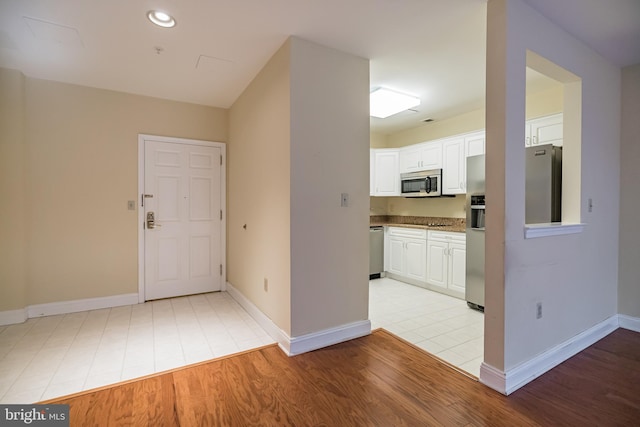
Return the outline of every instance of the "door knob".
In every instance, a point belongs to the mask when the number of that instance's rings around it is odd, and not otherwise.
[[[146,219],[146,223],[147,229],[153,229],[156,227],[160,227],[161,225],[155,223],[155,217],[154,212],[151,211],[147,213]]]

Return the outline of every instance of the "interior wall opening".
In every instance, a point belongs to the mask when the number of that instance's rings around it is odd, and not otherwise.
[[[527,51],[526,66],[525,153],[525,224],[579,224],[581,219],[581,145],[582,82],[581,78],[543,57],[531,51]],[[557,113],[540,116],[540,101],[550,98],[555,98]],[[539,95],[544,90],[544,96]]]

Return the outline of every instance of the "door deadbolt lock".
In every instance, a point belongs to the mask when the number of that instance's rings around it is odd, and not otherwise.
[[[148,212],[146,216],[146,223],[147,229],[153,229],[156,227],[160,227],[160,225],[156,224],[155,221],[155,217],[154,212],[150,211],[152,212]]]

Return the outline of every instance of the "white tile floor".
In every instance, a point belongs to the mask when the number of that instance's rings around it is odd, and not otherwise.
[[[226,292],[163,300],[122,307],[31,319],[21,324],[0,327],[0,403],[29,403],[82,391],[273,343],[271,338]],[[483,314],[467,308],[464,301],[390,279],[384,278],[370,281],[370,317],[373,329],[382,327],[463,369],[477,376],[483,353]]]
[[[157,301],[131,306],[30,319],[22,324],[0,327],[0,403],[29,403],[77,392],[265,345],[275,342],[227,293],[223,292]]]
[[[381,327],[441,358],[478,378],[484,351],[484,316],[481,312],[468,308],[465,301],[387,278],[370,280],[369,315],[373,329]]]

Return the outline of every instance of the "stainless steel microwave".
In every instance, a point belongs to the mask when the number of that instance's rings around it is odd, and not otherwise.
[[[436,197],[441,196],[441,189],[442,169],[436,169],[434,170],[430,170],[415,172],[401,174],[401,195],[405,197]]]

